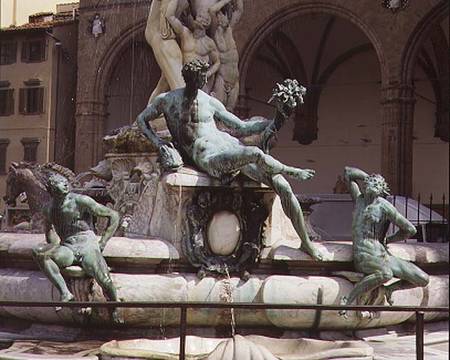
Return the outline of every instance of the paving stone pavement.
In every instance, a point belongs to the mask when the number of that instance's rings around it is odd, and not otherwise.
[[[401,333],[393,332],[389,334],[368,337],[364,339],[374,350],[375,355],[374,360],[412,360],[416,359],[415,344],[416,337],[413,331]],[[449,360],[449,326],[448,322],[440,322],[427,328],[427,323],[425,330],[425,339],[424,356],[425,360]]]

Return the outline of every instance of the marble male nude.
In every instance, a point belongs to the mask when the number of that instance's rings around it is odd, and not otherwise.
[[[153,91],[150,97],[150,101],[160,94],[170,90],[185,86],[181,73],[183,56],[179,45],[176,38],[176,35],[166,17],[168,8],[170,7],[171,15],[178,17],[189,8],[188,0],[154,0],[151,4],[145,31],[145,36],[146,40],[151,47],[156,60],[161,70],[161,76],[156,87]]]
[[[217,26],[213,36],[215,42],[219,51],[220,62],[220,66],[215,78],[214,85],[212,91],[215,97],[219,99],[230,112],[235,107],[239,94],[239,70],[238,68],[239,56],[236,44],[233,35],[233,29],[239,21],[243,13],[243,0],[236,0],[230,17],[222,11],[223,7],[230,4],[232,0],[221,0],[209,8],[210,16],[217,19]]]
[[[211,24],[211,18],[208,12],[200,13],[196,15],[195,19],[191,21],[191,29],[183,24],[176,15],[176,11],[178,4],[176,1],[169,4],[166,13],[166,17],[180,41],[181,48],[183,59],[183,65],[193,60],[198,59],[202,60],[210,64],[207,76],[211,79],[219,69],[220,64],[219,53],[215,43],[206,33]]]

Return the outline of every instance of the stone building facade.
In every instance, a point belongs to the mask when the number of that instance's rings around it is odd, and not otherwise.
[[[5,183],[8,167],[11,162],[25,161],[42,163],[53,161],[73,168],[74,152],[75,109],[78,25],[73,13],[73,8],[66,5],[56,13],[43,13],[30,16],[30,22],[24,25],[0,29],[1,60],[0,69],[0,194],[5,194]],[[0,210],[5,206],[1,199]]]
[[[304,107],[280,135],[280,144],[274,153],[286,162],[304,167],[320,167],[315,185],[301,185],[304,192],[330,192],[337,175],[343,164],[351,164],[382,173],[390,183],[394,193],[410,195],[431,188],[448,193],[448,134],[449,119],[448,27],[449,5],[446,0],[404,1],[296,0],[246,0],[243,19],[234,32],[240,56],[241,95],[239,109],[240,114],[270,113],[271,109],[262,104],[269,94],[270,88],[267,80],[280,80],[286,76],[295,76],[310,89]],[[149,95],[159,76],[159,70],[143,37],[145,23],[151,0],[81,0],[79,16],[78,84],[77,93],[75,170],[79,172],[96,164],[103,156],[101,139],[110,129],[130,123],[145,106]],[[95,38],[89,28],[97,13],[104,20],[105,31]],[[340,138],[332,138],[344,130],[348,132]],[[371,85],[365,91],[358,91],[365,84]],[[356,116],[367,119],[360,125]],[[346,127],[349,120],[355,127]],[[352,119],[346,119],[347,112]]]

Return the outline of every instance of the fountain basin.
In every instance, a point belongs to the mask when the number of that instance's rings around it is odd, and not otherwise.
[[[139,272],[147,272],[162,263],[170,262],[175,268],[179,262],[184,262],[182,254],[168,241],[158,238],[141,238],[113,237],[107,244],[103,254],[109,265],[117,271],[133,269]],[[40,244],[45,244],[45,234],[32,234],[0,233],[0,268],[10,267],[14,268],[18,267],[30,269],[38,269],[32,257],[32,249]],[[415,263],[427,272],[427,268],[438,269],[439,273],[448,273],[449,255],[449,247],[447,243],[408,244],[404,243],[393,243],[388,246],[390,254]],[[318,264],[306,253],[298,249],[299,243],[296,239],[286,239],[263,249],[261,255],[261,262],[267,265],[276,265],[280,263],[297,268],[304,265],[308,267],[313,263]],[[352,269],[352,241],[326,241],[314,243],[320,250],[331,255],[330,261],[320,263],[320,266],[331,270],[344,267],[348,269]]]
[[[186,359],[193,360],[249,360],[253,359],[268,360],[286,360],[290,359],[301,360],[318,360],[335,359],[348,360],[352,359],[366,360],[373,359],[373,348],[360,341],[328,341],[308,339],[278,339],[259,336],[242,336],[238,335],[230,339],[221,339],[203,338],[192,336],[186,337]],[[179,338],[164,340],[154,340],[142,339],[123,341],[112,341],[105,344],[101,347],[101,360],[107,360],[119,359],[124,360],[132,359],[177,360],[179,355]]]
[[[342,277],[276,275],[268,276],[260,276],[252,275],[246,282],[236,277],[229,279],[219,279],[212,277],[206,277],[200,280],[193,274],[182,273],[166,275],[113,273],[112,278],[118,290],[119,297],[126,301],[183,302],[189,301],[202,302],[223,302],[225,298],[235,302],[262,303],[320,304],[332,305],[339,304],[341,297],[348,294],[353,286],[352,282]],[[271,327],[301,329],[359,329],[394,325],[413,319],[414,313],[380,313],[379,317],[369,320],[360,318],[356,312],[349,312],[349,319],[340,318],[336,311],[290,310],[240,310],[235,310],[236,327]],[[59,301],[59,294],[42,272],[17,269],[0,269],[0,299],[18,301]],[[44,323],[84,325],[87,321],[92,324],[113,325],[108,312],[102,309],[96,311],[88,318],[83,317],[74,309],[64,309],[58,312],[51,308],[20,308],[0,307],[0,317],[12,317]],[[393,293],[394,305],[423,306],[448,306],[448,296],[449,280],[447,275],[432,275],[428,287],[398,290]],[[127,327],[178,326],[181,312],[177,309],[146,309],[124,308],[119,310]],[[231,317],[229,309],[189,309],[187,318],[189,326],[229,326]],[[95,282],[91,292],[91,280],[75,278],[69,280],[69,285],[77,300],[92,301],[106,301],[99,286]],[[448,314],[427,313],[424,318],[429,321],[445,318]]]

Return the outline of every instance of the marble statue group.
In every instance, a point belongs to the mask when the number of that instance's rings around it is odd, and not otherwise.
[[[149,100],[148,105],[137,118],[136,122],[144,135],[158,152],[159,162],[163,172],[177,171],[186,164],[219,180],[225,186],[240,174],[268,186],[280,198],[282,207],[301,241],[301,249],[317,261],[331,260],[330,255],[322,252],[311,240],[306,228],[301,206],[287,179],[302,181],[311,180],[316,173],[311,169],[300,169],[282,163],[269,154],[270,144],[281,127],[304,100],[306,89],[295,80],[287,80],[275,86],[271,100],[276,112],[273,119],[254,118],[244,121],[232,113],[239,94],[238,55],[232,30],[243,14],[243,0],[154,0],[151,5],[145,36],[161,69],[161,77]],[[119,216],[117,212],[98,203],[88,196],[76,194],[71,191],[67,179],[60,175],[48,176],[46,187],[52,199],[45,211],[46,235],[47,244],[34,249],[34,256],[41,269],[60,292],[62,301],[70,301],[74,299],[59,269],[79,265],[88,276],[95,278],[109,300],[118,301],[117,293],[102,252],[106,244],[119,226]],[[355,270],[363,274],[363,278],[341,302],[345,305],[352,304],[359,296],[377,288],[394,278],[399,280],[386,287],[387,299],[391,303],[389,293],[402,286],[424,287],[429,283],[428,275],[415,265],[390,254],[387,243],[406,239],[415,233],[415,227],[385,199],[389,191],[387,184],[381,175],[370,175],[359,169],[346,167],[343,175],[355,205],[352,224],[353,258]],[[91,216],[107,217],[110,223],[99,240],[92,230]],[[172,140],[161,138],[151,125],[152,121],[164,116]],[[240,138],[257,134],[260,138],[259,145],[248,146]],[[397,225],[398,231],[389,237],[385,235],[390,224]],[[216,125],[218,121],[231,131],[226,132]]]
[[[210,64],[208,71],[208,82],[203,85],[202,89],[212,94],[225,105],[227,109],[232,110],[236,104],[239,92],[238,54],[233,35],[233,29],[240,19],[243,12],[243,0],[196,0],[192,1],[182,0],[159,0],[152,2],[148,18],[145,34],[147,41],[152,48],[157,62],[161,70],[161,77],[150,98],[152,100],[161,93],[183,87],[185,83],[181,75],[182,66],[194,59],[200,59]]]

